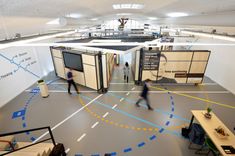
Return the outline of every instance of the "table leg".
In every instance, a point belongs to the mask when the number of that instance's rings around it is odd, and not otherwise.
[[[189,126],[189,128],[190,130],[194,119],[194,115],[192,115],[191,120]]]

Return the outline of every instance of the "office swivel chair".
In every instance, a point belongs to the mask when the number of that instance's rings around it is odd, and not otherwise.
[[[205,140],[205,133],[202,127],[200,127],[202,126],[196,123],[193,123],[191,127],[191,129],[189,133],[189,139],[190,143],[188,147],[190,149],[196,150],[200,150],[201,149],[204,144]],[[191,146],[194,144],[202,146],[201,147],[201,148],[196,148]]]
[[[202,149],[198,149],[195,153],[196,154],[207,155],[207,156],[212,152],[213,155],[216,156],[220,156],[220,153],[214,144],[209,137],[207,137],[206,136],[205,141],[204,145],[200,148]]]

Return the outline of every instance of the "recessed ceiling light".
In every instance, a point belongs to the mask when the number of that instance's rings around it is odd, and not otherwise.
[[[118,13],[117,16],[124,16],[131,15],[131,13]]]
[[[93,18],[89,20],[95,21],[99,19],[97,18]]]
[[[168,13],[167,16],[172,17],[181,17],[188,16],[188,14],[186,13],[178,12],[174,12],[172,13]]]
[[[81,16],[81,14],[73,13],[65,15],[66,17],[73,18],[80,18]]]
[[[57,18],[55,19],[50,21],[45,24],[52,25],[59,25],[60,23],[59,18]]]
[[[145,6],[143,4],[132,4],[132,9],[141,9]]]
[[[121,7],[119,8],[124,9],[130,9],[131,8],[131,4],[121,4]]]
[[[112,7],[113,5],[113,9],[141,9],[145,6],[142,4],[113,4]]]
[[[149,20],[156,20],[158,18],[154,17],[148,17]]]

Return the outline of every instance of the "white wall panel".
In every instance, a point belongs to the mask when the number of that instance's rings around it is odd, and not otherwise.
[[[82,55],[82,59],[84,64],[88,64],[96,66],[95,65],[95,57],[91,55],[83,54]]]
[[[97,90],[97,84],[96,71],[95,66],[88,65],[84,64],[84,71],[86,82],[86,86],[93,89]]]
[[[62,59],[58,58],[55,57],[54,60],[55,69],[58,76],[63,78],[66,79],[66,75],[65,70],[64,63]]]
[[[54,57],[63,58],[61,50],[56,49],[52,49],[52,53]]]
[[[76,83],[86,86],[85,78],[84,77],[84,73],[82,72],[76,71],[74,70],[72,71],[73,75],[74,78],[73,78]],[[68,75],[66,73],[70,70],[67,68],[65,68],[65,74]]]
[[[0,107],[2,106],[18,95],[33,84],[38,80],[45,75],[47,75],[52,69],[53,71],[53,64],[50,55],[49,47],[10,47],[12,48],[2,49],[0,51],[0,68],[1,66],[0,75]]]

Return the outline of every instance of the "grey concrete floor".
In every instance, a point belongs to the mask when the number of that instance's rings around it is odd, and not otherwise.
[[[194,151],[187,148],[189,142],[180,135],[181,128],[189,124],[191,116],[190,110],[197,109],[204,109],[208,106],[212,107],[213,111],[227,126],[232,132],[235,125],[235,109],[228,106],[234,106],[235,96],[208,78],[205,78],[203,85],[196,86],[192,85],[155,85],[151,88],[150,101],[154,111],[148,111],[143,101],[139,107],[134,106],[142,87],[134,85],[132,77],[130,77],[130,83],[124,83],[123,76],[122,67],[115,67],[108,93],[102,95],[97,93],[90,89],[80,86],[81,95],[73,94],[71,95],[67,94],[67,86],[66,81],[57,78],[52,74],[45,78],[48,81],[55,80],[49,85],[50,95],[48,98],[43,98],[37,93],[28,92],[37,86],[35,84],[0,109],[0,133],[4,133],[13,131],[46,126],[51,126],[56,142],[60,142],[64,144],[69,156],[79,155],[80,154],[85,156],[96,155],[102,156],[106,153],[113,153],[113,155],[128,156],[166,156],[170,155],[179,156],[195,156]],[[24,134],[17,136],[17,141],[32,141],[46,132],[46,130],[28,134]],[[25,116],[12,119],[12,113],[26,108]],[[158,89],[165,88],[175,92],[169,94]],[[183,95],[192,95],[191,99]],[[198,97],[202,99],[201,101],[192,97]],[[86,104],[90,105],[81,110]],[[203,99],[209,100],[210,102],[203,101]],[[99,96],[94,102],[90,102]],[[47,134],[44,138],[48,137]]]

